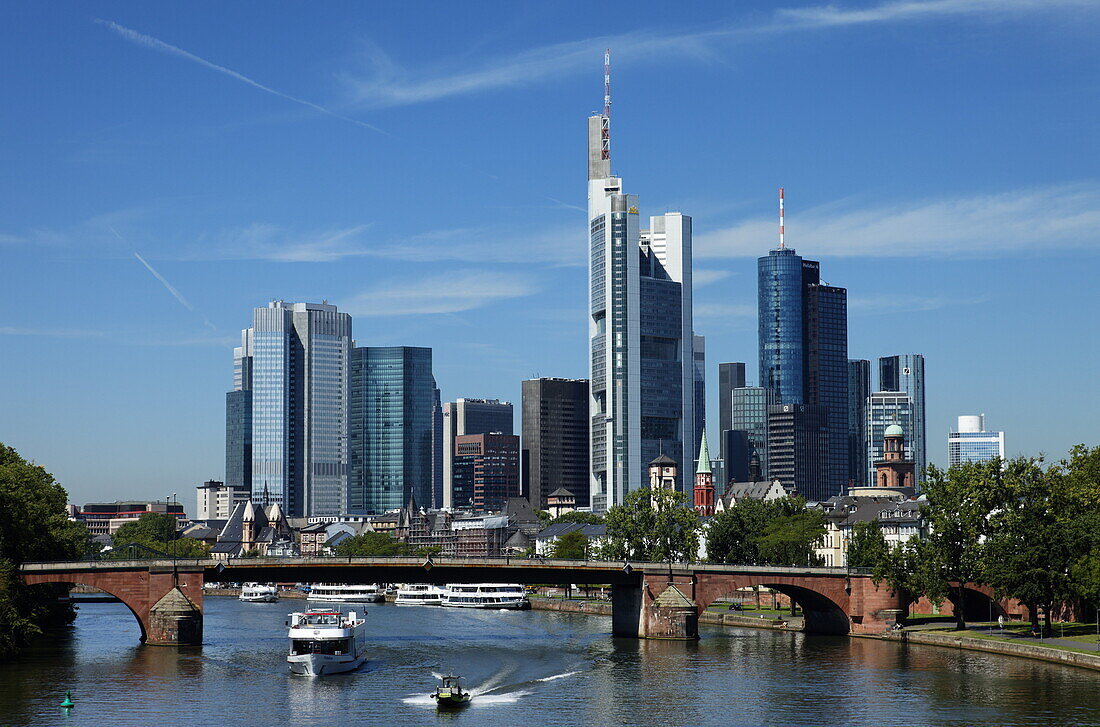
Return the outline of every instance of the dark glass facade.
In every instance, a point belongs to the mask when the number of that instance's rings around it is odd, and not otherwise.
[[[519,437],[505,434],[477,434],[456,436],[453,476],[453,495],[455,507],[470,508],[477,512],[496,512],[502,510],[508,498],[520,496],[519,463]]]
[[[805,390],[804,380],[804,352],[803,297],[804,279],[816,284],[817,263],[803,260],[793,249],[772,250],[769,255],[758,259],[758,319],[760,385],[775,390],[779,403],[790,404],[803,403]]]
[[[774,391],[764,387],[742,387],[731,390],[731,431],[733,435],[727,441],[735,445],[729,453],[727,474],[731,481],[744,482],[749,480],[749,467],[753,454],[757,456],[763,477],[768,477],[768,416],[769,408],[776,403]]]
[[[695,421],[684,421],[684,389],[683,366],[693,363],[683,361],[682,316],[682,287],[680,283],[661,277],[647,277],[643,275],[640,279],[639,309],[640,351],[641,457],[643,462],[649,462],[664,452],[684,452],[684,436],[691,437]],[[654,259],[652,272],[662,275],[659,265]],[[682,489],[686,479],[681,471],[678,486]],[[644,257],[653,257],[643,252]]]
[[[348,511],[354,513],[378,513],[401,507],[411,498],[425,507],[431,502],[433,475],[432,457],[433,409],[436,400],[430,348],[404,347],[359,347],[352,350],[350,363],[349,446],[350,473],[349,482]]]
[[[226,393],[226,439],[225,484],[231,487],[251,489],[252,485],[252,392],[248,390],[235,390]]]
[[[848,360],[848,443],[849,479],[854,486],[867,486],[867,471],[866,464],[868,456],[867,425],[867,409],[868,399],[871,393],[870,360]]]
[[[810,501],[822,501],[837,494],[827,481],[827,463],[825,455],[828,436],[826,411],[820,405],[775,405],[769,408],[768,431],[768,479],[778,479],[785,488],[796,488],[799,494]]]
[[[587,506],[589,501],[589,434],[588,413],[589,383],[587,379],[576,380],[549,378],[522,381],[523,485],[523,489],[532,506],[538,509],[546,509],[547,496],[559,488],[563,488],[575,495],[577,506]]]
[[[846,289],[810,283],[804,290],[805,357],[804,361],[805,403],[824,407],[828,436],[825,446],[826,473],[825,482],[838,495],[849,482],[848,438],[848,365]]]

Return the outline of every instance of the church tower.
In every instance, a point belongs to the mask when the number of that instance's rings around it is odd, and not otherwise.
[[[708,517],[713,515],[715,510],[715,491],[705,427],[701,437],[699,457],[695,475],[694,492],[694,508],[700,516]]]
[[[902,427],[896,424],[891,424],[884,431],[883,458],[875,462],[875,481],[873,485],[880,488],[913,488],[915,484],[915,462],[905,458],[904,433]]]

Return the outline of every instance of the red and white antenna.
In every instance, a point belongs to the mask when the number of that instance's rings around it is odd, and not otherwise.
[[[610,62],[610,49],[605,49],[604,66],[604,71],[605,93],[604,100],[605,104],[602,119],[602,142],[601,159],[606,160],[610,160],[610,125],[611,99]]]
[[[785,249],[785,242],[784,235],[785,231],[784,218],[784,188],[779,188],[779,249]]]

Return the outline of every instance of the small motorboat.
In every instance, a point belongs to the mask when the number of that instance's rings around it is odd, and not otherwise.
[[[471,699],[471,694],[463,690],[460,683],[461,677],[449,675],[441,677],[441,684],[431,696],[436,702],[438,708],[447,708],[460,707],[469,703]]]

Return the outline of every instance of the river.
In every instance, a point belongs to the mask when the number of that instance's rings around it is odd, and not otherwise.
[[[814,725],[1100,725],[1100,673],[1023,659],[921,646],[763,630],[704,627],[698,643],[643,641],[611,638],[609,618],[536,611],[499,612],[379,605],[367,609],[374,657],[357,673],[310,679],[285,673],[285,617],[304,603],[244,604],[232,598],[206,598],[205,646],[186,650],[138,645],[137,622],[122,604],[83,604],[74,627],[36,647],[14,662],[0,663],[0,725],[120,725],[250,727],[269,725],[508,725]],[[477,697],[463,712],[437,714],[427,695],[435,685],[432,672],[461,673]],[[67,714],[58,705],[69,688],[77,707]]]

